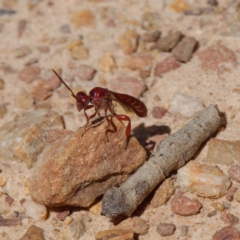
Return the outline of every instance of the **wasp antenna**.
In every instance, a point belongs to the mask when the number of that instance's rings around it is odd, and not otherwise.
[[[58,74],[54,69],[52,69],[53,71],[59,79],[67,88],[72,94],[72,95],[76,100],[76,96],[70,88]]]

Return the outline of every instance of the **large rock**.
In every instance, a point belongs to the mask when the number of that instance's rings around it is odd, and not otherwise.
[[[16,116],[12,121],[5,124],[0,128],[0,155],[3,160],[16,159],[26,162],[27,167],[32,167],[33,163],[37,160],[37,156],[42,152],[44,148],[46,143],[45,139],[51,129],[63,128],[63,122],[61,117],[55,112],[44,109],[39,109],[34,111],[25,113],[20,116]]]
[[[106,121],[98,126],[90,129],[82,136],[85,130],[82,128],[75,132],[54,142],[44,149],[43,153],[41,154],[30,178],[30,189],[32,198],[36,201],[49,206],[58,206],[69,205],[87,207],[91,205],[97,197],[105,193],[108,188],[119,185],[129,177],[139,166],[143,164],[146,158],[146,153],[135,138],[131,138],[126,149],[126,143],[125,126],[119,121],[114,118],[114,123],[117,129],[115,133],[108,133],[108,142],[105,133],[107,126]]]

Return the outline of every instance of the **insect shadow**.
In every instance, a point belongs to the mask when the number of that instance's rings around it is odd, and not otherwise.
[[[153,141],[147,144],[147,140],[149,139],[149,137],[157,136],[156,135],[169,134],[171,133],[171,129],[168,126],[164,125],[159,126],[155,125],[150,126],[146,127],[144,123],[142,123],[137,127],[133,129],[132,136],[136,137],[140,143],[141,145],[145,147],[147,145],[155,143]]]
[[[141,124],[132,130],[132,132],[131,136],[134,136],[139,142],[143,147],[151,148],[153,149],[156,143],[157,142],[151,141],[153,140],[148,141],[149,138],[157,135],[168,134],[172,133],[171,132],[171,130],[168,126],[164,125],[159,126],[155,125],[146,127],[144,123]],[[100,117],[96,119],[94,119],[91,123],[92,128],[96,127],[104,122],[105,118],[104,117]]]

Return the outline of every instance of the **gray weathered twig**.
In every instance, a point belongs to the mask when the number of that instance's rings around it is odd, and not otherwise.
[[[222,123],[219,111],[215,105],[211,105],[205,109],[195,118],[178,131],[163,140],[159,145],[156,152],[152,154],[149,160],[132,175],[129,179],[118,188],[114,187],[109,189],[105,194],[102,201],[102,214],[112,218],[114,218],[120,215],[125,215],[130,216],[132,213],[151,191],[168,176],[171,171],[176,170],[183,166],[192,158],[199,148],[202,143],[218,130]]]

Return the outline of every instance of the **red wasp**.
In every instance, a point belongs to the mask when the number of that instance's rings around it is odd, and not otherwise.
[[[109,131],[114,133],[116,129],[112,122],[108,117],[107,112],[109,110],[112,116],[116,117],[119,121],[128,121],[126,129],[126,135],[128,140],[131,130],[131,121],[129,117],[125,115],[119,115],[115,113],[113,104],[112,100],[116,101],[128,109],[133,111],[140,117],[147,117],[147,109],[144,103],[138,99],[134,97],[124,94],[118,93],[111,91],[106,88],[96,87],[91,90],[88,95],[84,92],[80,91],[75,95],[69,87],[57,73],[54,69],[53,71],[61,81],[68,89],[72,94],[72,95],[76,100],[76,104],[78,111],[84,110],[84,114],[87,121],[86,126],[86,130],[89,124],[89,120],[93,118],[98,114],[100,117],[100,110],[105,110],[105,117],[108,123],[108,129],[111,124],[115,129],[114,131],[107,129],[105,134]],[[90,116],[86,115],[86,111],[91,108],[95,108],[95,113]],[[91,105],[88,104],[91,103]]]

